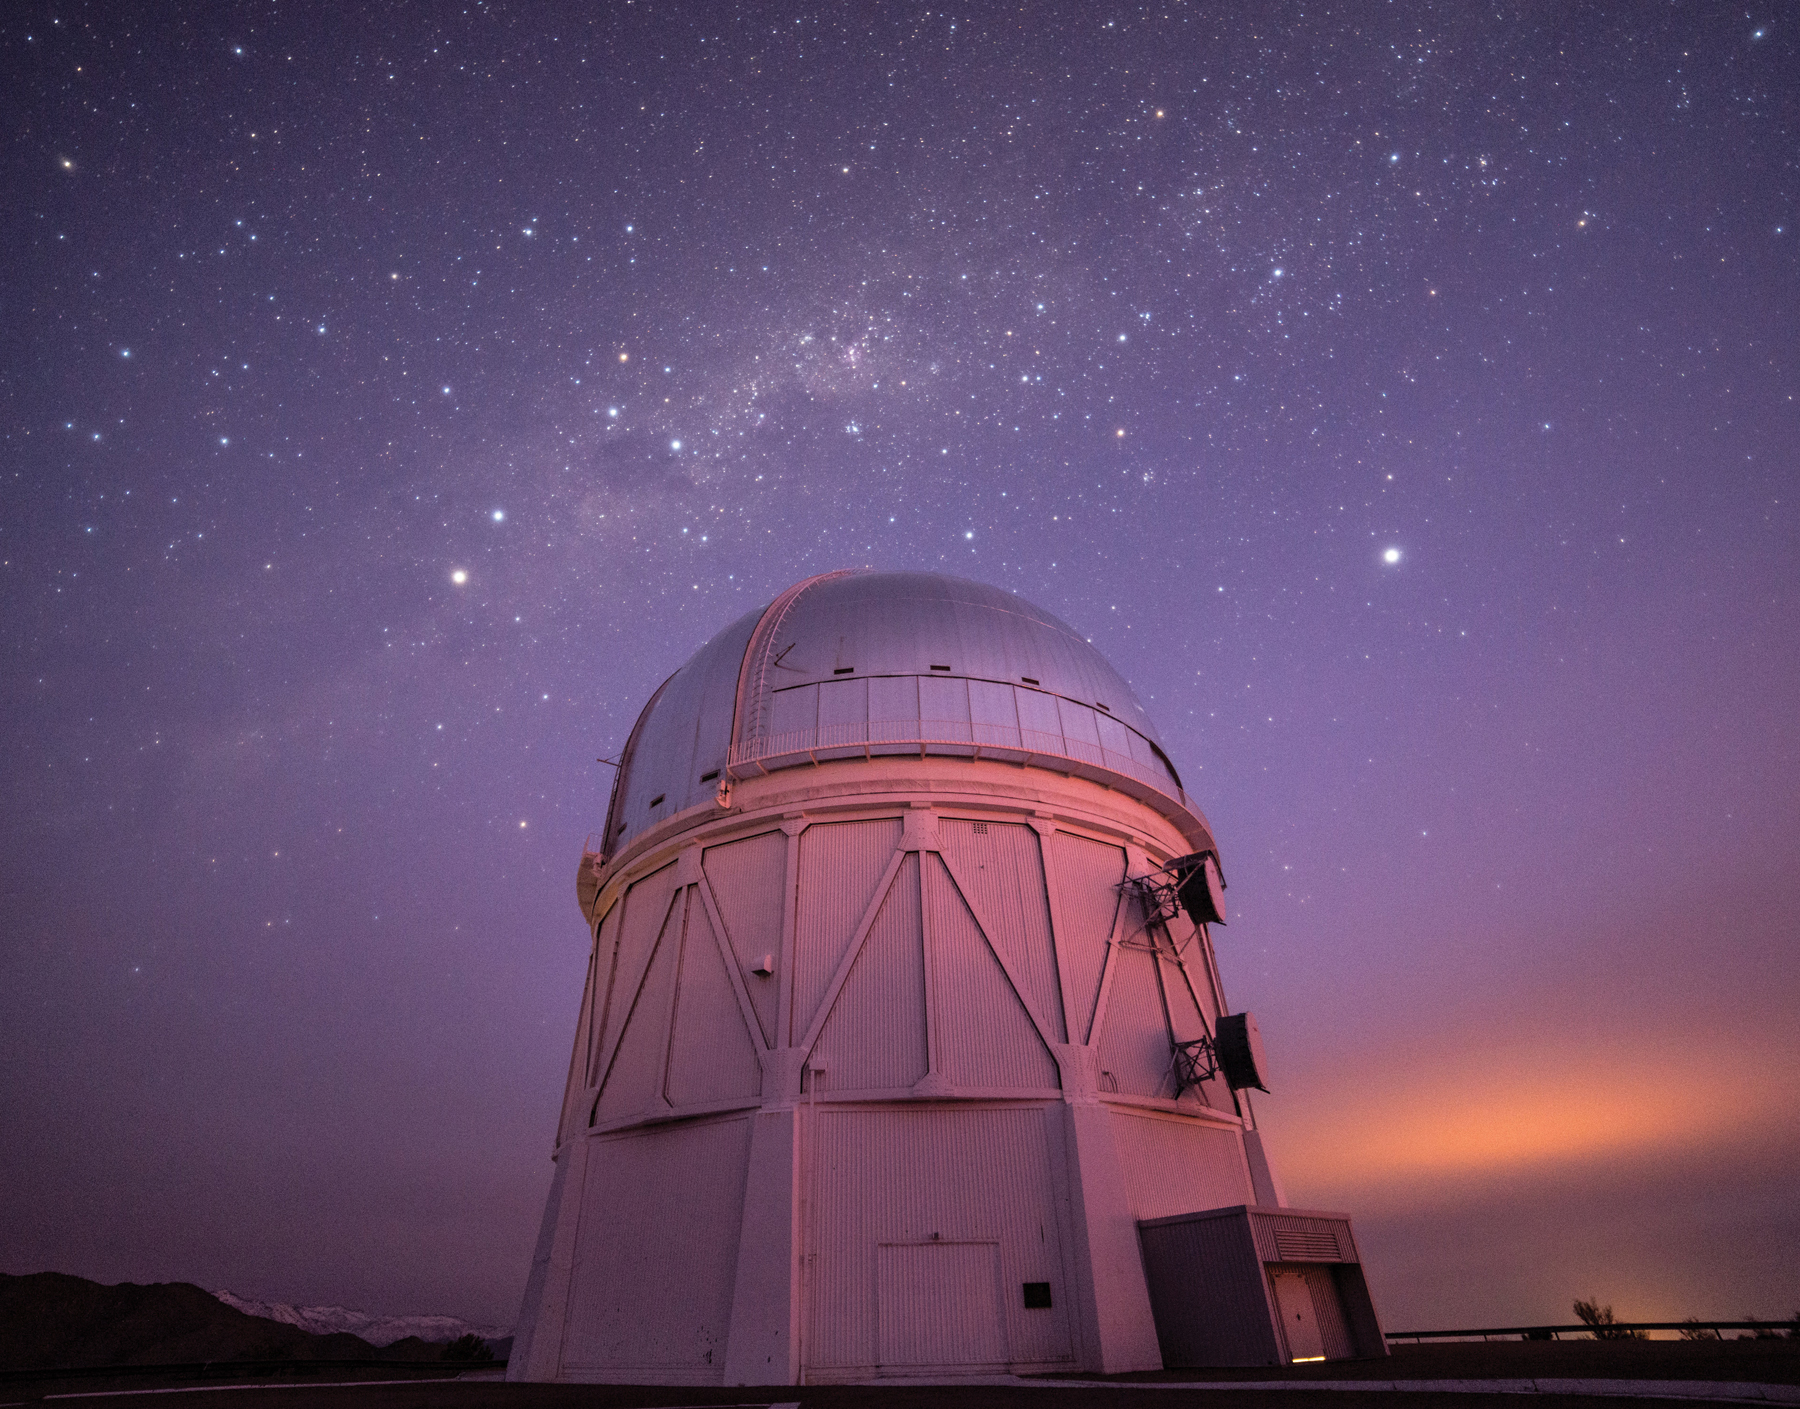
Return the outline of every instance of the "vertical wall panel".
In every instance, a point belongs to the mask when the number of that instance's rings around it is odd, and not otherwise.
[[[917,678],[910,676],[895,677],[874,677],[869,682],[869,697],[870,739],[914,740],[918,739],[919,699]],[[895,751],[909,753],[916,752],[917,745],[901,743]]]
[[[927,676],[918,678],[921,717],[926,735],[932,739],[969,739],[969,711],[968,682],[962,678],[934,677]]]
[[[909,1088],[927,1074],[924,966],[920,921],[918,855],[907,855],[814,1048],[814,1061],[826,1064],[825,1089],[832,1091]]]
[[[585,1058],[586,1086],[592,1087],[599,1077],[594,1067],[601,1055],[607,1017],[613,987],[616,983],[620,926],[625,907],[621,900],[613,904],[601,922],[596,942],[593,1007],[588,1029],[589,1043]]]
[[[1126,870],[1124,849],[1060,831],[1047,842],[1047,867],[1055,874],[1061,930],[1058,935],[1068,967],[1072,991],[1068,998],[1071,1042],[1091,1042],[1090,1030],[1110,937],[1120,901],[1119,888]]]
[[[664,1093],[671,1105],[680,1106],[759,1095],[762,1071],[730,975],[726,969],[705,907],[696,896],[688,908],[688,923],[682,946],[666,1082]]]
[[[1210,1035],[1210,1025],[1205,1022],[1187,973],[1178,961],[1166,954],[1161,959],[1161,973],[1171,1033],[1175,1042],[1187,1042]],[[1229,1111],[1235,1109],[1228,1086],[1219,1075],[1181,1093],[1181,1099]],[[1204,962],[1199,950],[1199,943],[1196,938],[1189,945],[1187,956],[1196,968]]]
[[[1130,1113],[1114,1105],[1112,1113],[1116,1142],[1133,1217],[1143,1220],[1254,1202],[1239,1135],[1234,1131],[1179,1117]]]
[[[810,825],[800,837],[800,847],[792,1033],[779,1046],[800,1038],[807,1032],[826,989],[892,855],[900,833],[900,820],[896,818]]]
[[[667,1043],[666,1025],[688,894],[677,899],[654,949],[643,981],[635,994],[621,991],[617,1005],[622,1031],[617,1050],[602,1081],[595,1122],[602,1123],[647,1110],[661,1099]]]
[[[867,683],[862,677],[824,682],[819,687],[819,717],[820,741],[822,745],[845,742],[861,743],[867,736]]]
[[[652,949],[661,931],[674,890],[675,866],[671,864],[634,883],[608,919],[619,918],[619,942],[600,1019],[594,1061],[603,1062],[640,988]],[[596,1068],[592,1082],[597,1083],[604,1074]]]
[[[598,1368],[615,1375],[635,1367],[702,1383],[722,1376],[742,1215],[750,1123],[739,1116],[730,1120],[666,1126],[628,1137],[597,1140],[590,1154],[578,1235],[563,1360],[567,1369]]]
[[[1001,1296],[999,1244],[937,1242],[878,1245],[876,1262],[880,1366],[887,1370],[943,1365],[1001,1369],[1008,1360]]]
[[[1066,1279],[1052,1183],[1047,1122],[1061,1115],[1053,1109],[920,1106],[907,1109],[817,1109],[814,1145],[812,1266],[806,1358],[808,1366],[844,1378],[875,1371],[883,1364],[879,1255],[882,1245],[991,1244],[997,1249],[1000,1312],[1008,1361],[1015,1367],[1068,1365],[1073,1360],[1067,1312],[1076,1299]],[[945,1326],[935,1333],[915,1318],[906,1353],[920,1357],[904,1367],[915,1370],[964,1363],[950,1357],[969,1354],[966,1329]],[[1022,1305],[1022,1283],[1050,1282],[1053,1307],[1027,1310]],[[986,1316],[989,1303],[979,1297],[945,1308],[962,1320]],[[966,1265],[938,1285],[967,1282]]]
[[[946,817],[939,822],[940,843],[970,886],[984,919],[994,927],[988,937],[1018,976],[1037,1011],[1052,1028],[1052,1040],[1063,1041],[1062,1009],[1038,836],[1027,826],[994,822],[978,824]]]
[[[1015,688],[1015,704],[1022,732],[1022,743],[1025,748],[1060,754],[1062,750],[1062,729],[1055,696],[1033,690]]]
[[[970,710],[976,742],[991,746],[1017,747],[1020,741],[1017,713],[1014,701],[1014,690],[1011,685],[986,681],[969,681]]]
[[[923,857],[923,895],[932,937],[927,956],[931,977],[934,1021],[937,1033],[937,1071],[957,1087],[1057,1089],[1060,1081],[1054,1062],[937,855]]]
[[[706,849],[702,861],[732,949],[757,1014],[765,1045],[773,1045],[779,996],[778,977],[757,975],[751,969],[763,955],[780,955],[783,912],[783,888],[786,876],[786,836],[778,830]]]
[[[1114,1086],[1102,1079],[1103,1088],[1136,1095],[1171,1097],[1175,1092],[1169,1031],[1157,982],[1156,959],[1141,934],[1118,949],[1097,1045],[1101,1072],[1111,1074]]]
[[[807,736],[805,742],[810,742],[818,721],[818,685],[806,685],[775,692],[771,698],[769,735],[777,740],[793,733]]]

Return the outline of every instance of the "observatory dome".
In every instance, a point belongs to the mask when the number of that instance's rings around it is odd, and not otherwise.
[[[763,1385],[1247,1364],[1384,1353],[1345,1217],[1286,1208],[1257,1127],[1250,1092],[1267,1090],[1258,1025],[1227,1005],[1210,930],[1225,919],[1217,846],[1130,688],[1091,645],[1062,622],[1010,593],[953,576],[857,571],[809,577],[724,629],[650,696],[620,756],[603,841],[585,846],[574,885],[591,945],[555,1145],[556,1165],[507,1372],[516,1381]]]
[[[1198,818],[1141,702],[1099,651],[1064,622],[1012,593],[955,576],[914,572],[839,571],[806,579],[721,631],[659,689],[641,713],[624,751],[600,851],[610,856],[633,837],[686,809],[726,796],[732,781],[839,759],[912,754],[987,758],[1092,778],[1158,806]]]

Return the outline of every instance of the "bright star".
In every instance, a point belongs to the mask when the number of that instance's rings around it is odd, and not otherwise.
[[[1383,561],[1390,565],[1397,564],[1402,558],[1401,550],[1396,547],[1388,547],[1383,554]]]
[[[504,509],[494,509],[491,516],[494,522],[498,523],[504,521],[506,516]]]
[[[677,439],[670,442],[670,447],[672,451],[680,451],[682,447],[682,442]]]
[[[464,585],[468,580],[468,574],[466,570],[460,568],[453,571],[450,576],[453,584],[458,585]]]

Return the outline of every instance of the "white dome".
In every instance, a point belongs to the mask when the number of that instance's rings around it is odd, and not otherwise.
[[[1165,809],[1170,803],[1198,818],[1141,702],[1101,654],[1067,625],[1016,595],[966,579],[931,573],[844,571],[808,578],[721,631],[657,691],[641,714],[624,751],[600,851],[612,856],[630,838],[685,809],[712,801],[731,780],[843,758],[922,753],[992,759],[1096,779]]]

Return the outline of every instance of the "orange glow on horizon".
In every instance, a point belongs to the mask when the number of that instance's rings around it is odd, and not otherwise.
[[[1689,1063],[1671,1062],[1667,1048],[1637,1060],[1611,1047],[1603,1054],[1558,1053],[1552,1065],[1546,1052],[1476,1061],[1465,1055],[1452,1062],[1365,1059],[1363,1069],[1405,1074],[1374,1090],[1309,1089],[1306,1101],[1284,1107],[1265,1097],[1259,1113],[1271,1118],[1276,1157],[1284,1176],[1301,1184],[1344,1187],[1405,1177],[1500,1173],[1562,1162],[1683,1147],[1789,1120],[1800,1091],[1793,1073],[1772,1074],[1766,1061],[1753,1052],[1716,1053],[1704,1075]]]

